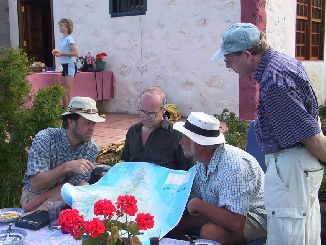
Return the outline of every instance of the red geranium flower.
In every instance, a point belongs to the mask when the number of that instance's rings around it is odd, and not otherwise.
[[[75,238],[79,237],[83,234],[82,231],[81,232],[83,226],[84,220],[83,216],[80,215],[78,210],[76,209],[67,209],[60,212],[58,221],[58,225],[60,225],[62,230],[69,233]]]
[[[116,201],[117,207],[117,208],[121,209],[127,214],[133,217],[138,210],[137,203],[137,201],[134,196],[130,195],[126,195],[124,196],[119,196],[117,202]]]
[[[116,214],[118,217],[122,217],[124,215],[123,211],[119,210],[118,211],[117,209]]]
[[[94,205],[94,214],[97,215],[104,215],[105,217],[109,217],[111,219],[116,211],[116,207],[114,206],[110,200],[105,199],[103,200],[98,200]]]
[[[84,223],[84,227],[86,231],[91,237],[95,238],[104,233],[106,229],[105,224],[100,219],[96,218],[95,218],[90,221],[85,221]]]
[[[101,60],[102,61],[104,57],[108,56],[107,55],[104,51],[103,53],[100,53],[96,54],[96,60]]]
[[[154,216],[152,216],[148,213],[138,213],[135,220],[140,230],[146,230],[154,227]]]
[[[138,211],[136,196],[129,195],[119,196],[115,207],[110,200],[105,199],[96,201],[94,205],[94,215],[104,215],[103,221],[98,218],[95,218],[89,221],[85,221],[83,216],[75,209],[67,209],[60,212],[58,223],[63,231],[70,233],[74,238],[79,240],[82,239],[84,234],[88,235],[87,239],[82,242],[82,244],[98,244],[98,242],[102,240],[108,242],[111,244],[120,244],[122,241],[121,235],[126,236],[130,239],[138,239],[137,236],[143,234],[140,230],[146,230],[154,227],[154,217],[147,213],[138,213],[134,221],[127,218],[130,216],[134,216]]]

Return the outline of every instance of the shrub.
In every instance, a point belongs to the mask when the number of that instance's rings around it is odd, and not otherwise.
[[[60,122],[58,117],[62,111],[60,100],[64,93],[64,89],[61,85],[57,85],[40,90],[35,99],[32,109],[25,108],[24,105],[30,98],[31,86],[26,79],[29,69],[29,61],[25,53],[18,49],[8,48],[10,49],[1,49],[0,54],[0,129],[0,190],[1,196],[0,203],[0,207],[12,207],[19,206],[22,185],[22,181],[26,166],[27,158],[27,150],[31,143],[31,140],[38,131],[45,128],[58,126]]]
[[[213,115],[220,121],[222,121],[227,124],[228,130],[224,135],[225,135],[226,142],[231,145],[238,147],[242,149],[245,149],[246,145],[247,134],[249,126],[248,122],[242,120],[238,117],[236,115],[234,112],[229,112],[229,110],[225,108],[222,112],[221,114],[217,114]]]

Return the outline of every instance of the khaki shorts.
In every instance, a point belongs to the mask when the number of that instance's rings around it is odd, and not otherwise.
[[[255,240],[266,238],[267,234],[267,231],[262,227],[260,223],[256,221],[256,219],[249,215],[248,215],[246,219],[246,221],[244,229],[244,236],[246,241],[250,241]]]
[[[37,194],[30,192],[24,187],[23,186],[22,193],[20,203],[23,208],[27,205],[27,203],[31,201],[33,198],[38,196]],[[44,202],[44,203],[39,206],[36,210],[47,210],[47,206],[46,205],[47,201]]]
[[[318,192],[323,178],[324,168],[316,158],[304,147],[293,147],[295,148],[285,149],[275,153],[265,155],[265,162],[267,166],[267,170],[265,176],[265,207],[267,214],[267,225],[268,229],[267,244],[288,244],[303,245],[307,244],[320,245],[321,241],[320,235],[321,229],[321,222],[320,207],[318,197]]]

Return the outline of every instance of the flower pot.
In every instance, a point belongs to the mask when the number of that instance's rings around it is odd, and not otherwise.
[[[101,61],[95,61],[96,66],[96,70],[99,71],[104,71],[106,63],[107,62]]]

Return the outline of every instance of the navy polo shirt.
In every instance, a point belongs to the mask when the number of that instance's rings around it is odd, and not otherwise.
[[[301,141],[316,135],[320,133],[320,129],[317,121],[317,117],[319,113],[317,100],[314,92],[304,68],[298,60],[269,48],[263,56],[255,74],[255,78],[260,84],[259,104],[257,114],[257,122],[255,126],[255,131],[258,143],[261,147],[265,154],[274,153],[284,149],[294,147],[301,144]]]

